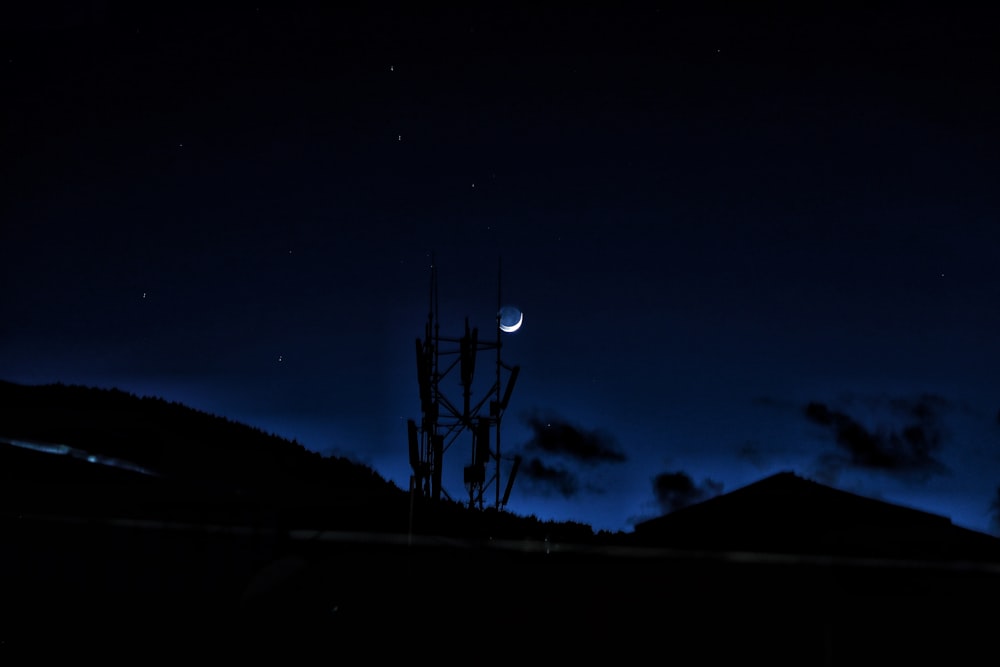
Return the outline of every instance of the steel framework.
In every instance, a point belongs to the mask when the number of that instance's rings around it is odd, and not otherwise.
[[[518,456],[510,457],[513,463],[504,492],[501,497],[502,456],[501,447],[501,423],[520,371],[520,366],[508,366],[501,358],[503,332],[500,327],[501,295],[499,266],[497,295],[498,301],[494,340],[480,340],[478,328],[471,328],[466,317],[464,332],[458,337],[442,336],[439,329],[437,269],[432,259],[429,295],[429,311],[423,337],[415,340],[417,375],[422,417],[419,424],[413,419],[408,420],[409,461],[412,469],[411,494],[438,501],[444,496],[451,499],[442,482],[444,456],[464,434],[471,434],[471,461],[464,467],[463,478],[470,507],[485,508],[488,489],[495,487],[494,507],[501,510],[507,504],[520,461]],[[473,382],[477,357],[491,351],[495,352],[495,376],[490,387],[477,402],[473,400]],[[454,402],[443,390],[443,381],[458,372],[462,399]]]

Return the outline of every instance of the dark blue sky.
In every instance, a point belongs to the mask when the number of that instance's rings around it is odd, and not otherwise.
[[[458,9],[324,8],[304,2],[204,8],[85,2],[39,3],[1,20],[3,86],[0,377],[22,383],[81,383],[164,397],[278,433],[323,453],[350,456],[407,488],[406,419],[420,418],[413,347],[427,316],[431,255],[437,262],[442,328],[459,336],[465,316],[483,331],[493,327],[500,257],[504,298],[525,312],[524,328],[504,339],[503,357],[523,368],[502,428],[505,450],[525,457],[508,509],[617,530],[681,504],[787,469],[844,488],[942,514],[967,527],[989,531],[1000,480],[1000,196],[1000,106],[996,16],[955,6],[922,15],[870,7],[857,13],[652,3],[584,10],[541,4]],[[444,488],[461,499],[465,449],[446,455],[456,471]]]

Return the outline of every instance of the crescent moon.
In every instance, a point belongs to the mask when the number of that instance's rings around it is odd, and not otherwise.
[[[524,316],[523,312],[521,312],[518,321],[512,325],[508,325],[500,324],[501,331],[509,333],[517,331],[521,326],[523,322]]]

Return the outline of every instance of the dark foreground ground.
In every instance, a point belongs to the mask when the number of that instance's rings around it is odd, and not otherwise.
[[[2,518],[0,646],[4,652],[37,656],[70,649],[82,657],[118,653],[142,659],[174,652],[196,658],[207,650],[234,657],[280,652],[288,657],[318,655],[330,663],[397,657],[458,662],[531,662],[605,658],[628,664],[671,659],[716,664],[721,660],[761,660],[801,665],[856,664],[860,662],[996,664],[1000,566],[779,558],[749,554],[706,554],[534,542],[470,542],[441,538],[273,530],[267,526],[216,527],[148,522],[3,516]]]

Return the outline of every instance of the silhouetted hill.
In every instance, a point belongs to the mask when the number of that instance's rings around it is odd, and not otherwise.
[[[55,385],[32,387],[0,383],[0,650],[30,651],[37,660],[46,650],[135,656],[175,649],[192,658],[209,646],[230,658],[257,657],[261,647],[290,654],[434,658],[474,650],[499,663],[529,658],[571,660],[667,653],[728,662],[760,659],[768,664],[857,664],[875,661],[962,664],[993,649],[1000,565],[994,561],[906,562],[829,550],[861,516],[865,539],[878,535],[886,520],[936,541],[948,520],[862,504],[836,519],[858,499],[784,475],[644,524],[638,532],[600,541],[587,525],[548,522],[453,504],[411,505],[409,496],[362,465],[314,454],[295,443],[179,405],[110,390]],[[811,558],[802,557],[811,540],[807,519],[814,520],[820,541]]]
[[[160,513],[166,509],[146,502],[172,503],[190,519],[212,515],[212,504],[255,505],[261,510],[286,511],[317,505],[329,510],[352,508],[367,520],[379,520],[376,511],[402,505],[403,492],[368,468],[342,458],[320,456],[297,443],[230,420],[157,398],[140,397],[118,390],[65,385],[24,386],[0,382],[0,438],[38,446],[36,450],[6,451],[5,476],[21,483],[27,493],[27,482],[42,484],[53,499],[73,500],[63,511],[79,511],[94,504],[93,492],[98,489],[109,503],[109,484],[119,492],[120,507],[101,506],[101,510],[136,515],[146,511]],[[71,488],[86,486],[91,490],[76,500],[67,494]],[[59,457],[52,446],[70,450]]]
[[[955,525],[946,517],[837,489],[799,476],[791,472],[782,472],[729,492],[636,525],[630,542],[650,547],[664,547],[713,552],[743,552],[838,557],[941,561],[989,561],[1000,565],[1000,539]]]
[[[480,512],[452,502],[411,504],[410,495],[367,466],[340,457],[319,455],[298,443],[228,419],[155,397],[141,397],[119,390],[60,384],[29,386],[0,381],[0,476],[6,508],[29,513],[76,514],[260,525],[294,528],[450,535],[465,537],[553,537],[587,541],[593,534],[589,526],[573,523],[556,523],[496,512]]]

